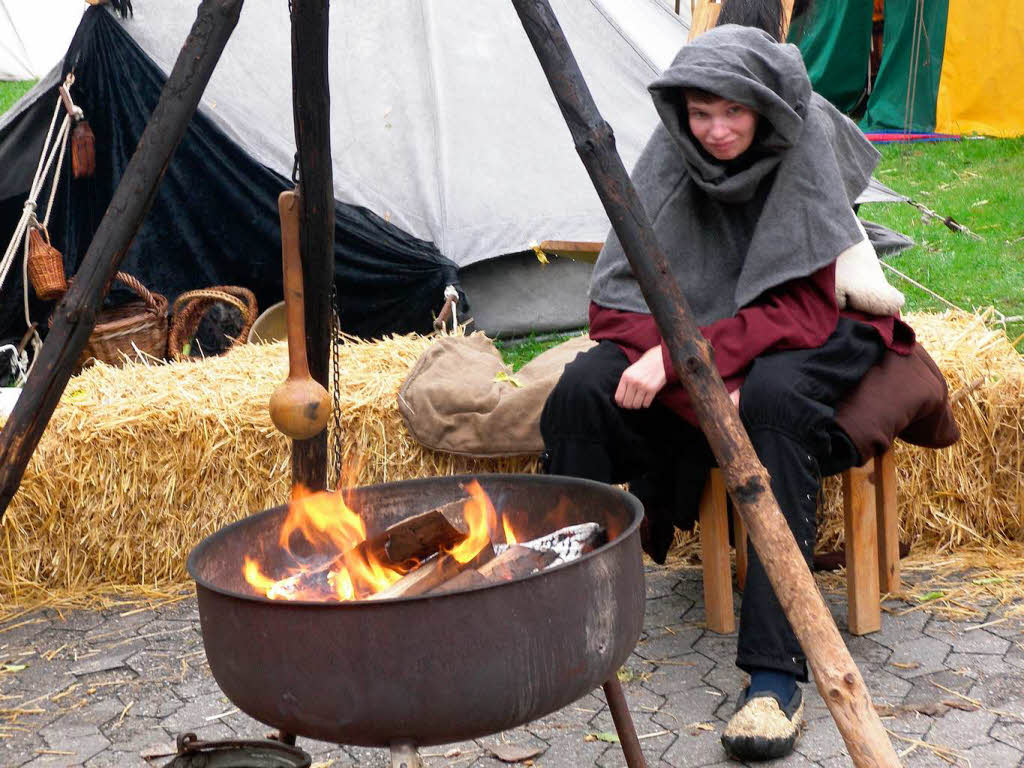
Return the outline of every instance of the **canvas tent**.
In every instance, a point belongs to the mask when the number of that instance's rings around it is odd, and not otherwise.
[[[331,113],[336,212],[336,279],[343,329],[364,336],[429,329],[447,284],[461,284],[480,327],[491,332],[519,333],[581,326],[586,320],[589,265],[563,260],[541,267],[530,248],[543,240],[602,241],[610,227],[519,21],[508,0],[478,0],[472,3],[381,0],[371,3],[331,3]],[[261,0],[247,3],[192,124],[169,167],[153,207],[121,267],[172,300],[182,291],[218,284],[250,286],[263,308],[281,298],[277,194],[290,185],[294,154],[287,3]],[[12,232],[37,162],[63,73],[75,69],[74,93],[97,136],[97,174],[90,180],[72,180],[66,164],[49,230],[72,275],[81,260],[195,16],[195,0],[136,0],[134,18],[123,20],[100,7],[88,9],[63,62],[0,121],[0,231]],[[667,65],[685,40],[689,25],[659,0],[552,0],[601,111],[614,128],[618,150],[630,168],[658,119],[645,86]],[[0,294],[0,338],[21,335],[21,271],[15,269]],[[50,306],[34,301],[31,315],[44,326]],[[899,199],[879,185],[873,199]]]
[[[991,0],[981,3],[964,0],[886,0],[875,15],[883,26],[881,61],[871,86],[869,68],[872,42],[873,4],[858,0],[816,0],[813,12],[795,23],[789,38],[799,44],[816,90],[842,109],[850,112],[867,98],[862,127],[869,132],[927,132],[1013,136],[1024,134],[1024,21],[1015,0]]]
[[[458,269],[505,254],[519,252],[544,239],[592,240],[604,238],[608,223],[514,10],[506,0],[482,0],[472,3],[384,1],[331,4],[332,139],[337,216],[338,287],[344,328],[363,335],[430,328],[431,314],[441,307],[444,285],[458,281]],[[280,298],[279,239],[274,200],[289,183],[294,158],[288,4],[263,0],[248,3],[204,96],[200,110],[169,169],[154,206],[122,266],[171,300],[181,291],[213,284],[241,284],[254,289],[262,307]],[[195,16],[195,0],[137,0],[134,17],[123,20],[101,7],[87,10],[63,66],[42,80],[0,123],[0,223],[11,232],[35,166],[63,72],[73,68],[78,81],[72,90],[97,136],[97,175],[86,182],[62,178],[51,232],[72,274],[87,246]],[[615,129],[618,146],[627,164],[634,162],[657,119],[645,87],[684,42],[688,26],[657,0],[555,0],[553,4],[600,106]],[[17,324],[20,273],[13,271],[0,302],[3,336]],[[47,307],[36,306],[34,316],[44,321]]]
[[[0,0],[0,81],[33,80],[45,76],[62,58],[73,35],[86,6],[83,0]]]

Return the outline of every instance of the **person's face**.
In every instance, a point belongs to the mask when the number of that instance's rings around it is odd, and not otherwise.
[[[708,153],[718,160],[732,160],[738,157],[750,147],[754,140],[758,116],[755,111],[744,105],[724,99],[717,99],[706,102],[687,96],[686,104],[690,129],[693,135]]]

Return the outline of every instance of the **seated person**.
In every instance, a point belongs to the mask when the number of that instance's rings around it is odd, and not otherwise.
[[[684,46],[672,65],[650,88],[661,120],[631,175],[677,281],[686,295],[759,458],[771,475],[773,492],[808,563],[813,553],[821,476],[862,463],[855,446],[834,420],[834,406],[888,350],[907,355],[914,344],[914,332],[896,317],[904,297],[886,282],[851,205],[867,184],[879,157],[854,124],[812,91],[799,50],[755,29],[725,24]],[[675,527],[692,527],[712,456],[614,231],[596,261],[590,289],[590,336],[600,343],[571,362],[547,401],[541,420],[546,472],[628,484],[645,505],[643,547],[658,562],[664,561]],[[791,752],[803,711],[799,682],[807,682],[806,658],[752,549],[740,617],[737,664],[751,676],[722,739],[727,751],[741,759],[767,759]],[[840,255],[862,257],[870,255],[858,290],[837,300],[836,271]]]

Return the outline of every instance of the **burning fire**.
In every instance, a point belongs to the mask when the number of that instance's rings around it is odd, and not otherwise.
[[[278,535],[278,544],[294,564],[283,578],[270,578],[257,558],[245,556],[243,566],[244,577],[257,593],[279,600],[345,601],[363,599],[384,590],[402,577],[406,570],[381,561],[367,544],[366,526],[358,513],[351,509],[340,492],[311,492],[297,486]],[[469,535],[446,553],[462,564],[471,561],[491,542],[500,540],[499,530],[503,530],[505,541],[511,544],[518,541],[507,520],[497,513],[491,500],[477,481],[473,480],[464,487],[469,497],[461,510]]]

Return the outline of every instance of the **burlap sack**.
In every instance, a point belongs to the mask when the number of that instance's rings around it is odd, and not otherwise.
[[[574,338],[541,354],[515,373],[503,361],[492,341],[481,332],[467,336],[443,337],[426,350],[415,364],[398,394],[399,409],[410,433],[423,445],[434,450],[479,457],[494,457],[541,453],[544,447],[539,428],[541,409],[566,365],[596,343],[584,336]]]

